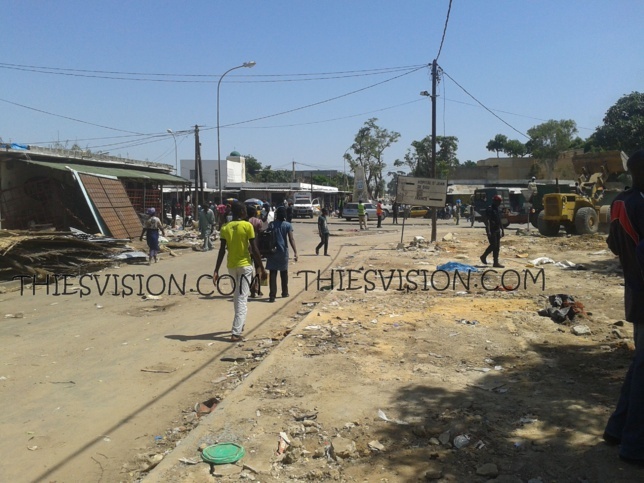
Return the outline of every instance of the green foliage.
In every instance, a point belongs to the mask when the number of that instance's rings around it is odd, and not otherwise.
[[[244,156],[246,169],[247,179],[253,180],[256,175],[262,170],[262,166],[260,162],[253,156],[249,154]]]
[[[575,121],[571,120],[551,120],[531,128],[527,132],[530,138],[529,144],[527,143],[528,148],[534,157],[543,161],[548,169],[548,176],[550,177],[554,170],[554,166],[560,153],[570,148],[573,142],[573,137],[577,132],[577,127]]]
[[[589,139],[585,149],[590,150],[623,150],[628,156],[644,146],[644,93],[633,92],[620,98],[613,106],[609,108],[603,120],[604,124],[596,129]]]
[[[499,152],[505,151],[504,150],[508,141],[508,137],[502,134],[497,134],[494,138],[487,143],[486,149],[489,151],[495,151],[497,155],[497,159],[499,156]]]
[[[413,149],[409,149],[406,153],[403,160],[396,160],[393,166],[400,167],[408,167],[413,176],[429,178],[433,177],[432,172],[432,138],[428,135],[420,141],[413,141],[411,144]],[[458,146],[458,138],[451,136],[436,136],[437,147],[436,158],[436,178],[447,178],[449,172],[459,165],[456,153]]]
[[[446,179],[451,171],[459,165],[458,159],[456,156],[456,152],[458,148],[458,138],[454,136],[437,136],[436,139],[437,143],[436,164],[436,177],[442,179]]]
[[[383,171],[386,166],[384,159],[384,151],[399,139],[400,134],[380,127],[376,124],[377,118],[370,118],[359,130],[350,149],[354,152],[354,156],[348,153],[345,154],[345,158],[349,163],[351,169],[355,171],[356,167],[361,166],[364,170],[367,185],[367,189],[371,198],[374,199],[381,197],[384,188],[383,175]]]
[[[527,154],[527,150],[525,144],[518,140],[508,140],[505,145],[503,150],[505,154],[511,157],[523,157]]]
[[[412,141],[411,145],[413,149],[408,149],[404,156],[403,160],[396,159],[393,163],[395,167],[407,167],[412,175],[420,177],[429,177],[431,170],[431,136],[427,136],[420,141]]]

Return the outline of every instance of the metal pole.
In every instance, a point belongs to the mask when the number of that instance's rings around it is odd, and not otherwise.
[[[223,79],[228,73],[232,71],[237,69],[246,67],[251,69],[256,63],[253,61],[243,63],[244,64],[240,65],[232,68],[222,74],[218,82],[217,89],[217,144],[218,166],[218,177],[217,181],[219,186],[219,191],[220,203],[223,204],[223,193],[222,180],[221,165],[220,142],[220,86]],[[227,180],[227,174],[226,177]]]

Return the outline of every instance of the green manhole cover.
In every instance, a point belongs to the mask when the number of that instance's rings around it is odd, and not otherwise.
[[[202,452],[202,459],[206,462],[214,464],[231,464],[236,462],[242,458],[245,454],[245,451],[243,447],[234,443],[220,443],[206,447]]]

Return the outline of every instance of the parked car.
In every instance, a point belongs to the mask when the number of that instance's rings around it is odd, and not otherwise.
[[[343,209],[342,216],[348,221],[354,218],[358,218],[358,203],[346,203]],[[377,220],[377,214],[376,205],[372,203],[364,203],[365,208],[365,212],[367,221],[372,220]],[[383,209],[383,219],[386,219],[387,214]]]

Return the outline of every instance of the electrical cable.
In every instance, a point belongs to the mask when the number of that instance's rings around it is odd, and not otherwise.
[[[427,67],[427,64],[397,76],[385,80],[347,93],[300,107],[294,108],[289,110],[252,119],[224,125],[219,127],[229,127],[253,122],[283,115],[323,104],[343,98],[372,88],[400,78],[415,72],[423,68]],[[208,128],[212,130],[216,128]]]
[[[120,129],[102,125],[89,122],[73,118],[52,113],[10,101],[0,98],[0,101],[16,106],[31,110],[52,116],[74,121],[89,125],[119,132],[125,132],[125,133],[142,135],[144,134]]]
[[[0,69],[6,69],[37,73],[101,79],[177,83],[217,83],[221,75],[205,74],[188,74],[138,73],[107,71],[97,71],[81,69],[70,69],[14,64],[0,63]],[[311,81],[316,80],[328,80],[355,77],[360,77],[387,74],[417,68],[419,65],[363,70],[332,72],[295,74],[285,74],[233,75],[229,76],[228,83],[263,83]],[[122,77],[134,75],[156,77],[179,77],[179,79],[161,79],[134,77]],[[262,80],[269,77],[308,77],[306,78]],[[192,80],[180,79],[180,77],[197,78],[212,78],[212,80]],[[250,80],[234,80],[235,77],[239,79],[250,77]]]
[[[447,14],[445,23],[442,37],[440,45],[437,56],[436,55],[435,61],[439,61],[438,60],[440,56],[445,38],[451,10],[452,4],[452,0],[450,0]]]
[[[526,138],[531,139],[528,135],[520,131],[516,128],[504,120],[471,94],[462,86],[446,72],[441,68],[443,74],[449,78],[453,82],[482,107],[499,120],[518,133]]]

